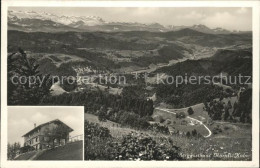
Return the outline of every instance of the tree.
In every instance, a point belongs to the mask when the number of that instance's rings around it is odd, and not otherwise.
[[[66,126],[62,124],[59,124],[58,126],[53,129],[53,133],[55,138],[59,143],[60,146],[60,142],[63,138],[65,141],[65,145],[67,142],[67,137],[68,139],[67,135],[68,137],[69,128]]]
[[[7,156],[8,160],[12,160],[16,157],[17,153],[19,150],[21,146],[19,142],[16,142],[13,144],[8,143],[7,148]]]
[[[223,118],[225,122],[229,117],[230,115],[229,112],[229,108],[227,107],[226,106]]]
[[[103,106],[100,108],[100,110],[98,114],[98,120],[102,122],[105,122],[107,120],[106,116],[107,112],[107,108]]]
[[[230,109],[232,108],[231,101],[229,100],[227,105],[229,110]]]
[[[197,136],[197,130],[195,128],[192,132],[192,136],[195,137]]]
[[[45,128],[44,133],[44,134],[48,136],[47,142],[48,142],[50,146],[52,146],[53,149],[55,146],[55,141],[56,139],[59,143],[60,145],[60,140],[63,139],[65,139],[65,144],[67,140],[68,131],[70,131],[67,129],[70,129],[66,126],[62,124],[58,124],[53,128],[48,128],[50,127]]]
[[[187,138],[188,136],[188,139],[191,135],[189,131],[186,133]]]
[[[38,70],[39,64],[36,63],[36,60],[32,59],[28,59],[26,53],[21,49],[19,49],[19,53],[13,53],[8,56],[8,105],[36,105],[40,103],[42,98],[48,95],[49,95],[50,91],[49,90],[51,86],[51,82],[50,77],[49,75],[44,75],[40,74]]]
[[[194,114],[194,112],[192,108],[190,107],[189,106],[187,113],[188,111],[189,116],[190,115]]]
[[[209,110],[208,103],[206,102],[202,103],[204,104],[203,110],[208,111]]]

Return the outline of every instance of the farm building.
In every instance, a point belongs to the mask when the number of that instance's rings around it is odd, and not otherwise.
[[[24,136],[24,146],[30,146],[34,148],[36,150],[40,149],[44,149],[48,148],[50,144],[55,145],[61,144],[65,144],[68,142],[69,138],[69,133],[73,131],[73,129],[68,126],[64,123],[58,119],[57,119],[45,123],[38,126],[37,127],[35,123],[34,126],[34,128],[22,136],[23,138]],[[56,140],[55,138],[56,136]]]

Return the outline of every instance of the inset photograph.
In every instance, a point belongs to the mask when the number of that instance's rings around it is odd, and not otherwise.
[[[24,107],[18,106],[16,107],[8,107],[8,135],[7,156],[8,160],[83,160],[83,139],[84,125],[83,121],[84,117],[84,107],[65,107],[67,106],[59,107]]]

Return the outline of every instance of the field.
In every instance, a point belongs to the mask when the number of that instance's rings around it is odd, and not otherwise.
[[[191,115],[189,115],[191,117],[199,120],[203,122],[206,122],[209,118],[208,113],[203,109],[204,105],[205,104],[201,103],[199,104],[195,104],[197,105],[189,106],[193,109],[194,113]],[[178,109],[174,109],[169,105],[162,103],[161,103],[159,107],[160,108],[165,109],[165,108],[172,112],[176,113],[180,113],[182,112],[188,115],[187,110],[188,110],[189,107]],[[175,118],[175,115],[168,113],[166,113],[160,110],[155,110],[155,113],[152,115],[160,115],[166,119],[169,118]],[[232,107],[231,112],[233,109],[234,103],[237,102],[237,97],[232,97],[228,98],[223,98],[222,103],[223,101],[226,105],[230,100]],[[218,98],[214,100],[219,100]]]
[[[72,142],[67,144],[67,145],[59,147],[53,149],[34,151],[28,152],[20,155],[13,160],[82,160],[83,158],[83,141],[75,141],[77,142]]]
[[[60,147],[48,150],[38,157],[37,160],[82,160],[83,158],[83,143],[82,141],[78,141],[76,142],[68,143],[67,145]]]
[[[32,152],[28,152],[19,156],[14,159],[15,160],[28,160],[32,157],[38,152],[34,151],[30,151]]]
[[[121,136],[126,135],[132,132],[136,132],[136,130],[129,128],[125,127],[121,127],[120,124],[110,121],[102,122],[99,121],[97,116],[93,115],[94,114],[85,113],[85,120],[89,121],[90,122],[99,124],[103,127],[105,127],[109,129],[112,136],[115,137],[123,137]]]
[[[53,64],[58,67],[62,64],[64,63],[73,62],[78,62],[83,61],[85,60],[77,56],[73,55],[69,55],[57,53],[30,53],[29,51],[28,56],[29,57],[31,57],[38,60],[39,61],[43,59],[50,59]]]
[[[131,133],[148,135],[152,137],[156,142],[160,143],[164,138],[172,140],[172,144],[176,146],[182,148],[180,153],[182,157],[188,160],[251,160],[252,157],[251,152],[252,143],[251,145],[251,134],[250,125],[244,124],[233,124],[221,122],[216,122],[210,126],[210,129],[214,128],[216,125],[220,125],[223,131],[220,133],[212,136],[208,138],[202,138],[198,139],[194,138],[189,138],[184,135],[166,135],[158,133],[154,133],[150,131],[140,130],[136,130],[129,128],[122,127],[118,124],[110,121],[104,122],[100,122],[96,116],[91,114],[85,113],[85,120],[95,123],[99,124],[100,126],[108,128],[110,131],[113,138],[120,139],[124,136],[131,134]],[[165,116],[171,117],[173,116],[165,114]]]

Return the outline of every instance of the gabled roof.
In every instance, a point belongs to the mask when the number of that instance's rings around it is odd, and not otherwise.
[[[56,119],[51,121],[50,121],[39,125],[25,134],[21,137],[24,137],[33,132],[37,130],[38,129],[39,129],[44,126],[52,123],[59,123],[64,125],[68,127],[69,132],[72,132],[74,130],[67,125],[58,119]]]

